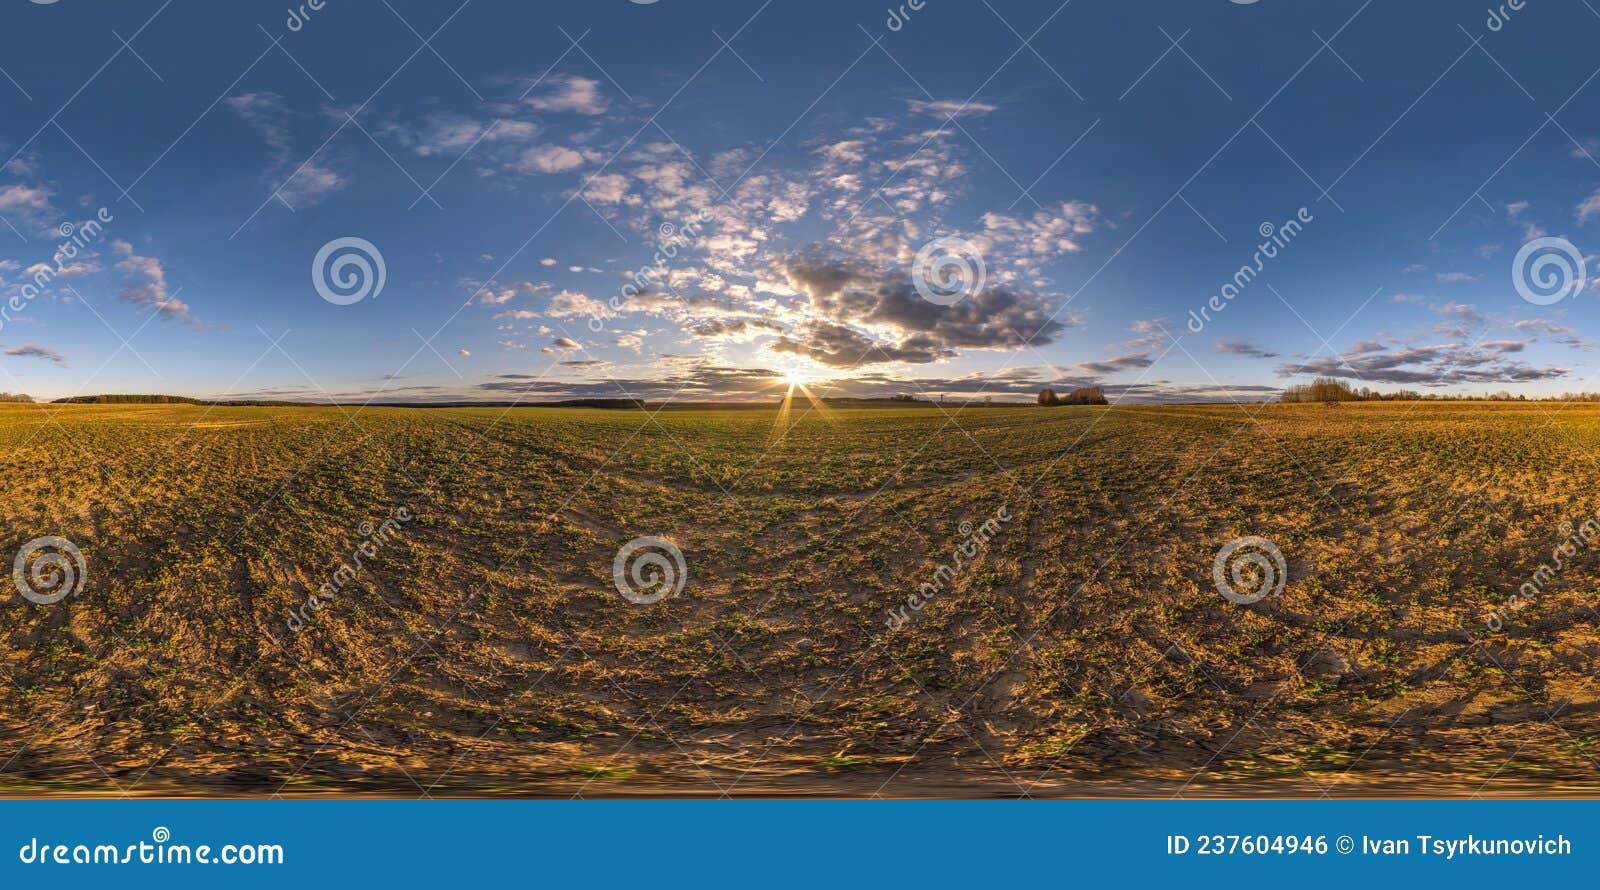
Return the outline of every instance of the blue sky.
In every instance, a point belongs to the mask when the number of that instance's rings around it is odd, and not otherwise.
[[[836,394],[944,393],[1021,399],[1046,386],[1100,385],[1120,400],[1257,399],[1322,372],[1381,389],[1548,394],[1600,388],[1595,285],[1543,306],[1515,286],[1520,248],[1533,239],[1566,239],[1575,282],[1600,275],[1592,250],[1600,223],[1600,14],[1587,4],[1528,4],[1500,19],[1467,4],[1255,1],[923,3],[921,9],[855,2],[376,2],[328,1],[292,26],[283,3],[7,3],[8,51],[0,62],[0,288],[0,388],[46,398],[105,392],[359,400],[549,399],[592,395],[687,399],[775,397],[789,376]],[[338,239],[364,239],[382,256],[383,289],[345,306],[319,296],[313,258]],[[946,281],[916,256],[934,241],[969,263],[953,306],[923,298],[915,284]],[[73,258],[56,258],[63,228],[96,218],[109,219]],[[1282,243],[1259,257],[1266,225]],[[634,276],[664,250],[658,274]]]

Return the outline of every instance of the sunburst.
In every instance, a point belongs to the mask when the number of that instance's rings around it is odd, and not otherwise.
[[[810,385],[817,382],[818,378],[806,369],[794,367],[782,369],[774,380],[774,386],[786,386],[787,388],[767,440],[767,447],[772,447],[788,433],[791,427],[790,419],[796,390],[811,404],[808,410],[815,410],[825,419],[831,420],[831,414],[825,403],[812,392]]]

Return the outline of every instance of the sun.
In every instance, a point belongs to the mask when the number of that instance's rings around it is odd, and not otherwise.
[[[811,382],[811,376],[802,371],[796,370],[788,370],[783,372],[782,381],[786,384],[792,387],[803,386]]]

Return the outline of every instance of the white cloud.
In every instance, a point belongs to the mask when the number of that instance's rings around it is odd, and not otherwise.
[[[604,114],[610,104],[601,92],[599,81],[579,76],[557,75],[545,79],[524,102],[530,107],[540,111],[565,112],[594,116]]]
[[[942,118],[986,115],[998,110],[998,106],[984,101],[973,99],[964,102],[952,100],[934,100],[926,101],[913,99],[908,101],[908,105],[914,113],[927,114]]]
[[[169,290],[164,267],[158,258],[137,255],[128,242],[119,240],[112,243],[113,250],[125,258],[115,267],[125,273],[124,283],[117,297],[127,302],[159,312],[163,317],[197,324],[198,319],[191,315],[189,306],[175,297]]]
[[[521,172],[535,172],[549,174],[565,172],[583,165],[584,159],[580,153],[569,148],[555,145],[546,145],[528,149],[522,154],[518,167]]]

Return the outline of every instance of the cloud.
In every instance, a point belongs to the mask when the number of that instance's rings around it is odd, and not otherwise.
[[[1406,293],[1395,293],[1391,299],[1391,302],[1398,303],[1418,303],[1425,302],[1427,298],[1421,295]]]
[[[1587,222],[1590,217],[1600,211],[1600,190],[1596,190],[1580,203],[1577,208],[1577,214],[1580,222]]]
[[[786,331],[782,326],[760,319],[724,319],[719,318],[691,323],[686,330],[692,336],[709,339],[738,340],[750,340],[765,334],[781,334]]]
[[[1460,339],[1470,339],[1473,333],[1481,328],[1487,323],[1487,319],[1473,306],[1456,302],[1449,302],[1432,308],[1443,320],[1433,328],[1434,333],[1444,336]]]
[[[555,75],[545,79],[523,102],[529,107],[539,111],[571,113],[594,116],[605,114],[610,103],[601,92],[599,82],[585,77],[568,75]]]
[[[1434,387],[1464,384],[1524,383],[1567,376],[1571,369],[1551,366],[1537,367],[1505,357],[1524,349],[1526,341],[1489,341],[1469,346],[1459,342],[1426,346],[1414,346],[1392,351],[1382,350],[1359,356],[1345,356],[1279,366],[1276,371],[1281,378],[1302,375],[1330,376],[1372,383],[1410,384]]]
[[[1279,357],[1278,353],[1270,352],[1255,346],[1244,340],[1226,340],[1216,343],[1216,350],[1221,353],[1264,359]]]
[[[53,350],[33,343],[29,343],[5,350],[5,354],[9,356],[41,359],[62,366],[66,365],[66,360],[64,356]]]
[[[1204,402],[1236,402],[1276,400],[1281,387],[1249,385],[1186,385],[1160,381],[1120,384],[1101,383],[1093,378],[1068,376],[1051,367],[1023,367],[996,373],[976,372],[958,377],[902,376],[881,370],[833,376],[810,385],[820,395],[879,399],[904,394],[928,401],[942,394],[953,400],[994,398],[1014,402],[1032,402],[1040,388],[1099,385],[1113,401],[1121,403]],[[774,369],[730,367],[706,356],[669,356],[661,375],[613,379],[608,375],[577,380],[550,380],[527,374],[501,374],[473,388],[479,397],[564,399],[579,398],[633,398],[656,401],[774,401],[783,394],[784,373]]]
[[[1435,278],[1442,283],[1460,283],[1473,281],[1477,280],[1477,276],[1462,272],[1448,272],[1446,273],[1438,273]]]
[[[930,115],[943,118],[975,116],[987,115],[999,109],[997,105],[974,99],[965,101],[947,100],[919,100],[913,99],[906,102],[913,113]]]
[[[377,131],[422,157],[444,156],[456,159],[475,146],[491,148],[498,144],[512,144],[531,140],[540,134],[541,128],[533,122],[517,120],[508,115],[489,121],[482,121],[456,112],[431,112],[414,124],[386,121],[377,125]]]
[[[328,195],[349,185],[349,179],[318,160],[319,152],[296,164],[292,150],[291,125],[294,115],[281,96],[270,92],[254,92],[226,98],[222,103],[261,134],[271,154],[271,161],[263,176],[275,187],[274,194],[295,209],[316,204]]]
[[[52,191],[44,186],[29,186],[18,184],[0,186],[0,214],[21,224],[31,230],[40,230],[48,227],[58,214],[51,202]]]
[[[477,294],[477,302],[484,305],[502,305],[517,297],[533,297],[549,291],[552,287],[548,284],[538,284],[531,282],[516,282],[504,284],[494,280],[484,281],[468,278],[460,282],[462,287]]]
[[[1086,373],[1095,376],[1111,375],[1126,370],[1148,368],[1154,364],[1154,360],[1146,353],[1133,353],[1101,361],[1091,361],[1079,363],[1077,367]]]
[[[953,357],[958,353],[942,346],[926,335],[916,335],[897,342],[880,341],[847,326],[825,322],[816,322],[805,326],[793,336],[783,336],[767,346],[770,351],[799,355],[830,367],[853,368],[887,362],[926,364]]]
[[[809,299],[807,308],[816,323],[809,328],[809,335],[824,341],[817,349],[837,360],[842,358],[835,346],[848,342],[875,342],[884,348],[872,353],[879,356],[908,355],[907,361],[922,363],[956,355],[958,349],[1010,349],[1051,344],[1068,326],[1069,320],[1056,319],[1042,295],[994,284],[948,307],[923,300],[905,270],[876,268],[862,259],[816,248],[789,256],[782,267],[789,286]],[[838,329],[848,326],[859,329],[855,337],[844,337]],[[864,332],[879,335],[869,339]]]
[[[1526,201],[1519,201],[1506,204],[1507,221],[1515,225],[1520,225],[1523,229],[1524,240],[1530,240],[1546,236],[1546,231],[1531,221],[1527,220],[1524,216],[1532,205]]]
[[[534,172],[548,174],[553,174],[572,170],[583,165],[585,161],[584,156],[575,150],[566,147],[554,145],[546,145],[525,150],[519,160],[518,169],[523,173]]]
[[[1544,319],[1522,319],[1511,321],[1510,327],[1518,330],[1552,334],[1567,334],[1576,332],[1574,328]]]
[[[118,296],[122,301],[156,311],[165,318],[198,324],[199,320],[190,314],[190,307],[179,299],[169,290],[164,267],[158,258],[137,255],[128,242],[119,240],[112,243],[112,249],[125,258],[115,267],[126,274]]]

